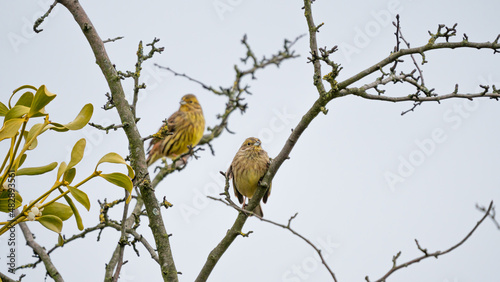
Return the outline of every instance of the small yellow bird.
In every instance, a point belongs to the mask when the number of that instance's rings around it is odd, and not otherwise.
[[[235,156],[228,170],[228,177],[233,179],[233,184],[234,192],[241,204],[245,207],[246,198],[251,199],[256,191],[260,180],[264,175],[268,169],[270,162],[268,154],[261,146],[261,141],[257,138],[251,137],[246,139]],[[255,208],[254,213],[262,217],[263,213],[260,204]],[[266,203],[271,191],[271,184],[268,190],[263,197],[263,202]]]
[[[179,110],[173,113],[154,136],[149,145],[148,152],[147,165],[149,166],[162,157],[167,157],[173,159],[189,151],[189,146],[193,147],[197,145],[203,136],[205,125],[205,121],[202,109],[195,95],[191,94],[187,94],[182,97]]]

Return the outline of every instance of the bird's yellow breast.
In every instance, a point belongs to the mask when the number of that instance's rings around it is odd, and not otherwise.
[[[172,140],[176,140],[176,142],[171,142],[172,148],[169,149],[168,157],[174,157],[188,152],[188,146],[193,147],[197,145],[203,136],[205,123],[203,115],[201,111],[199,112],[187,113],[186,117],[186,121],[181,125],[171,138]]]
[[[243,170],[238,173],[235,172],[234,179],[237,189],[242,195],[250,199],[258,188],[258,182],[265,172],[265,170],[263,170],[255,163],[251,164],[248,164],[248,169]]]

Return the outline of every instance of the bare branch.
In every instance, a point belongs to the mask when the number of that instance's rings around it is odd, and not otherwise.
[[[94,231],[99,230],[101,230],[107,225],[103,224],[99,224],[95,226],[87,228],[80,233],[76,234],[71,237],[67,239],[63,237],[63,244],[61,245],[57,244],[48,251],[47,254],[49,255],[54,251],[59,248],[63,247],[64,245],[73,241],[77,239],[83,238],[88,234]],[[16,270],[18,269],[29,268],[35,268],[42,260],[39,258],[36,262],[17,267]]]
[[[493,201],[491,201],[489,206],[484,215],[476,224],[468,234],[460,241],[456,244],[452,246],[444,251],[437,251],[430,253],[425,249],[422,248],[419,243],[415,238],[415,240],[417,247],[424,254],[421,256],[416,258],[398,265],[396,261],[399,256],[401,252],[398,253],[393,259],[393,265],[391,269],[383,276],[375,282],[382,282],[387,280],[387,278],[395,272],[403,268],[405,268],[413,264],[420,262],[421,260],[433,257],[437,258],[452,251],[460,246],[472,236],[472,235],[479,226],[487,217],[491,216],[490,213],[493,207]],[[366,276],[365,280],[369,281],[368,276]]]
[[[26,240],[28,246],[30,246],[33,250],[43,262],[47,271],[48,275],[55,281],[64,281],[61,275],[53,263],[50,257],[42,246],[41,246],[34,240],[33,235],[25,222],[20,222],[18,225],[21,229]],[[20,213],[17,209],[13,211],[16,216]]]
[[[310,52],[311,56],[309,61],[313,63],[314,68],[313,79],[313,84],[315,85],[320,96],[326,95],[326,91],[322,81],[321,80],[322,76],[321,71],[321,64],[319,60],[319,54],[317,42],[316,35],[323,23],[317,26],[314,23],[311,6],[312,1],[308,0],[304,0],[304,13],[307,23],[309,31],[309,40]]]
[[[129,244],[126,231],[127,226],[126,225],[126,221],[128,214],[128,209],[129,205],[130,204],[125,201],[123,212],[122,221],[120,227],[120,234],[121,232],[120,238],[118,243],[119,247],[119,253],[117,259],[117,265],[115,269],[115,272],[113,276],[113,282],[117,282],[119,278],[121,270],[122,265],[124,264],[123,257],[124,256],[125,246]],[[125,195],[124,199],[127,199],[128,195],[128,191],[125,191]]]
[[[138,233],[132,228],[126,228],[125,231],[128,234],[132,235],[135,241],[141,242],[141,243],[146,249],[150,255],[153,260],[160,264],[159,258],[156,251],[151,245],[142,235]],[[105,225],[113,228],[117,230],[121,230],[121,225],[110,222]]]
[[[122,36],[117,36],[119,37],[111,38],[113,39],[109,38],[105,40],[103,40],[103,43],[107,43],[114,42],[116,41],[125,38]]]
[[[61,245],[56,244],[55,246],[50,249],[47,253],[49,255],[54,251],[73,241],[83,238],[88,234],[99,230],[101,233],[104,228],[110,227],[118,231],[122,230],[121,229],[121,225],[112,221],[108,221],[99,223],[95,226],[87,228],[80,233],[74,235],[67,239],[65,237],[63,240],[63,244]],[[152,259],[158,263],[159,263],[158,254],[157,256],[156,251],[144,237],[140,234],[136,232],[134,228],[125,229],[126,233],[132,235],[135,241],[142,242],[140,243],[144,246],[151,256]],[[35,268],[42,260],[39,258],[36,262],[21,266],[20,266],[15,269],[31,268]],[[96,240],[99,241],[99,236]]]
[[[351,94],[362,97],[367,99],[384,101],[395,102],[413,101],[422,102],[428,102],[432,101],[437,102],[448,99],[457,98],[463,98],[471,100],[474,98],[489,98],[497,100],[500,98],[500,94],[496,91],[487,93],[482,92],[478,93],[460,93],[450,92],[452,93],[437,95],[439,94],[433,94],[436,96],[425,97],[410,95],[398,97],[392,97],[373,94],[369,94],[364,90],[366,85],[359,88],[348,88],[339,92],[339,96],[345,96]],[[398,78],[401,76],[394,76],[394,78]],[[383,82],[378,84],[384,84]]]
[[[414,58],[413,54],[410,54],[410,58],[411,57],[414,64],[419,73],[419,77],[417,78],[417,82],[419,78],[421,82],[422,87],[423,86],[425,86],[425,83],[423,73],[423,69],[422,71],[419,65],[416,61],[415,56]],[[410,43],[407,42],[400,31],[400,36],[401,38],[405,43],[408,48],[410,48]]]
[[[435,43],[431,44],[430,42],[427,44],[419,47],[404,49],[398,51],[391,54],[379,62],[373,65],[353,76],[339,83],[338,85],[340,89],[345,89],[350,85],[375,72],[387,65],[404,56],[412,54],[425,54],[423,53],[431,50],[444,49],[471,48],[469,49],[487,49],[496,50],[500,49],[500,44],[493,42],[484,42],[478,43],[474,42],[463,41],[459,42],[451,42]]]
[[[103,105],[102,109],[107,110],[109,110],[115,107],[113,100],[112,95],[111,95],[108,93],[105,94],[105,95],[107,99],[106,103],[104,104],[106,105]]]
[[[51,4],[47,12],[35,21],[34,25],[33,26],[33,31],[36,31],[34,32],[39,33],[43,31],[43,29],[38,29],[38,28],[49,15],[52,11],[55,6],[56,6],[58,2],[59,1],[55,0],[53,4]]]
[[[187,159],[190,157],[195,157],[195,159],[200,158],[195,154],[199,151],[203,151],[204,149],[197,146],[195,150],[190,146],[188,152],[184,153],[173,159],[171,164],[163,166],[164,167],[158,166],[154,169],[159,171],[155,176],[152,182],[152,186],[155,187],[168,175],[176,171],[182,171],[187,165]]]
[[[173,281],[178,281],[178,276],[170,245],[168,234],[165,227],[160,209],[159,202],[156,197],[152,188],[147,168],[143,141],[135,123],[135,117],[134,113],[126,99],[119,75],[107,54],[104,44],[99,36],[95,27],[78,1],[68,0],[59,0],[60,3],[67,8],[78,24],[90,45],[96,58],[96,61],[106,79],[110,90],[113,103],[116,108],[121,120],[121,124],[129,124],[123,128],[129,142],[129,153],[132,167],[136,173],[136,178],[142,181],[135,183],[139,189],[146,208],[149,221],[149,227],[153,234],[158,253],[162,275],[164,280]]]
[[[204,265],[197,277],[195,281],[198,282],[202,282],[207,281],[208,277],[219,260],[238,235],[243,235],[241,236],[245,237],[249,234],[244,234],[241,230],[249,215],[248,211],[240,211],[234,223],[230,229],[226,233],[226,234],[219,244],[210,252]]]
[[[492,220],[496,227],[496,228],[500,230],[500,224],[497,220],[495,216],[496,216],[496,213],[494,205],[491,209],[492,210],[488,213],[487,213],[488,215]],[[477,203],[475,208],[484,213],[488,212],[487,211],[487,209],[483,206],[479,206]]]
[[[106,134],[108,134],[110,130],[116,131],[117,129],[122,128],[123,128],[124,125],[122,124],[118,125],[112,124],[108,126],[105,127],[101,125],[90,122],[89,121],[88,125],[100,130],[102,130],[106,132]]]
[[[205,89],[219,95],[223,95],[223,93],[214,89],[213,87],[207,85],[200,81],[196,79],[192,78],[184,73],[179,73],[175,71],[168,67],[162,66],[156,63],[153,65],[159,68],[166,70],[172,73],[176,76],[184,77],[185,78],[200,85],[201,86]]]
[[[271,220],[261,217],[253,212],[244,209],[240,207],[230,200],[226,199],[226,200],[209,196],[206,196],[213,200],[221,202],[228,206],[232,207],[240,212],[255,216],[255,217],[264,222],[266,222],[285,229],[289,231],[296,236],[303,240],[314,249],[320,258],[322,263],[330,274],[333,280],[337,282],[337,280],[333,272],[325,260],[322,254],[322,251],[308,239],[293,229],[291,227],[291,223],[294,218],[299,214],[297,213],[289,218],[287,225],[281,224]]]
[[[164,50],[164,46],[158,48],[154,45],[161,40],[160,39],[154,38],[152,42],[145,45],[151,47],[151,49],[147,55],[144,55],[143,45],[141,40],[139,43],[137,54],[137,61],[135,65],[135,71],[132,75],[134,82],[134,90],[133,101],[131,107],[134,117],[136,117],[136,110],[138,99],[139,91],[146,88],[146,85],[143,83],[139,83],[140,73],[141,75],[142,66],[143,62],[153,57],[156,52],[161,54]]]
[[[0,272],[0,278],[2,282],[17,282],[21,281],[21,279],[26,275],[22,274],[18,280],[15,280],[10,278],[4,274]]]

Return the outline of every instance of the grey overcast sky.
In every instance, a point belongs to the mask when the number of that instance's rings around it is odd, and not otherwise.
[[[346,97],[330,102],[328,114],[318,116],[304,134],[274,179],[271,197],[263,207],[266,218],[283,223],[298,211],[292,226],[322,249],[328,263],[340,281],[365,281],[365,275],[376,280],[390,269],[392,256],[401,250],[400,263],[421,255],[413,239],[430,251],[443,250],[460,241],[482,216],[474,205],[488,205],[491,200],[500,203],[500,145],[498,102],[486,99],[454,100],[424,104],[409,114],[401,116],[413,104],[370,101],[355,97]],[[257,57],[268,56],[281,48],[285,38],[292,39],[307,32],[301,1],[194,0],[190,1],[81,1],[102,39],[124,36],[121,40],[106,45],[109,56],[120,71],[133,70],[138,41],[151,42],[156,36],[166,51],[145,64],[142,77],[149,87],[141,95],[138,107],[139,128],[143,136],[154,133],[162,121],[177,109],[180,96],[194,92],[201,102],[208,125],[217,123],[215,116],[224,109],[224,100],[204,90],[198,85],[155,68],[153,63],[167,66],[213,86],[229,86],[234,78],[233,66],[246,51],[239,42],[245,33]],[[243,140],[251,136],[259,137],[271,157],[276,156],[290,132],[318,96],[312,83],[312,65],[307,63],[308,39],[304,38],[294,46],[299,58],[285,62],[278,68],[271,66],[258,73],[256,80],[247,80],[254,95],[245,97],[249,107],[244,116],[236,112],[228,124],[234,135],[226,133],[213,142],[215,157],[207,149],[183,171],[169,176],[155,190],[159,200],[165,196],[175,207],[163,211],[181,281],[193,281],[207,257],[234,221],[237,212],[205,197],[222,192],[224,179],[218,172],[225,171]],[[101,110],[108,88],[86,40],[68,11],[59,5],[41,26],[43,33],[33,34],[32,24],[52,2],[48,0],[3,1],[0,5],[0,45],[1,101],[5,103],[13,89],[25,84],[44,85],[58,97],[47,107],[53,121],[66,122],[72,119],[85,103],[93,103],[95,111],[91,121],[105,125],[119,122],[117,112]],[[342,1],[317,0],[312,7],[316,23],[325,23],[318,34],[319,46],[340,46],[332,58],[343,66],[339,82],[388,56],[395,43],[393,20],[400,13],[403,34],[412,46],[425,45],[439,24],[458,25],[457,41],[466,33],[471,41],[493,41],[500,32],[498,24],[499,1],[362,0]],[[285,230],[250,218],[243,231],[253,231],[249,238],[237,238],[212,273],[210,281],[331,281],[311,247]],[[432,258],[397,272],[388,281],[430,281],[441,282],[498,281],[500,274],[500,231],[487,219],[463,246],[437,260]],[[429,52],[423,67],[426,84],[439,93],[451,93],[456,82],[464,93],[477,92],[481,83],[500,86],[499,57],[490,50],[441,50]],[[26,165],[36,166],[55,161],[68,161],[71,147],[79,138],[87,138],[87,150],[75,179],[82,179],[90,173],[98,159],[111,150],[126,156],[128,150],[125,136],[121,130],[107,134],[86,126],[82,131],[67,133],[46,132]],[[52,258],[66,281],[100,281],[119,236],[117,232],[105,229],[98,243],[95,232],[54,252]],[[121,281],[160,281],[159,268],[139,245],[140,258],[128,247]],[[112,200],[123,196],[122,190],[96,179],[84,187],[93,203],[90,212],[82,211],[85,227],[98,223],[98,199]],[[27,202],[51,186],[55,178],[53,172],[39,178],[19,177],[19,189]],[[57,235],[32,222],[31,226],[39,243],[50,249],[57,241]],[[0,271],[6,272],[7,241],[0,237]],[[34,271],[27,271],[26,281],[42,281],[45,271],[40,264]],[[409,94],[412,89],[388,84],[386,94],[392,96]],[[18,250],[19,264],[33,262],[31,251],[21,245]],[[63,232],[67,237],[79,232],[72,218],[65,223]],[[141,233],[153,243],[147,224],[143,220]],[[130,98],[132,81],[123,81]],[[412,64],[402,64],[403,70],[411,70]],[[112,215],[119,219],[121,214],[117,209]],[[2,142],[0,147],[4,152],[8,142]]]

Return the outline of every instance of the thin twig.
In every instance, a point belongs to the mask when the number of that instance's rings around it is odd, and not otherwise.
[[[131,73],[131,77],[133,78],[134,82],[134,90],[133,101],[131,105],[132,112],[135,118],[136,116],[136,110],[138,99],[139,91],[146,88],[146,83],[139,83],[140,76],[142,68],[142,64],[147,60],[152,58],[156,52],[160,54],[164,51],[164,47],[156,47],[155,44],[159,42],[161,39],[154,38],[152,42],[145,45],[151,47],[150,51],[144,56],[143,44],[140,40],[137,53],[137,61],[135,65],[135,72]],[[136,120],[137,123],[137,117]]]
[[[425,83],[423,74],[423,70],[421,70],[421,69],[418,63],[417,63],[415,58],[413,54],[410,54],[410,58],[411,57],[414,64],[416,68],[419,73],[419,77],[421,81],[421,85],[424,86],[425,86]],[[408,49],[409,47],[410,49],[410,43],[405,40],[407,39],[404,38],[402,33],[401,30],[399,31],[400,37],[406,45]]]
[[[105,40],[103,40],[103,43],[115,42],[116,41],[125,38],[122,36],[117,36],[119,37],[111,38],[113,39],[109,38]]]
[[[322,81],[321,69],[321,65],[319,57],[318,45],[317,43],[316,34],[320,28],[323,24],[316,26],[313,18],[311,5],[313,1],[309,0],[304,0],[304,14],[308,26],[309,36],[309,44],[311,57],[310,60],[314,66],[313,79],[313,84],[315,85],[320,96],[323,96],[326,92],[325,88]]]
[[[47,271],[48,275],[55,281],[60,282],[64,281],[61,275],[53,263],[50,257],[42,246],[39,245],[34,239],[33,235],[25,222],[20,222],[18,225],[21,229],[26,240],[28,246],[30,246],[33,250],[43,262]],[[13,211],[16,216],[20,213],[17,209]]]
[[[195,157],[196,160],[200,157],[195,154],[200,151],[204,151],[204,149],[200,147],[194,149],[190,146],[188,152],[184,153],[173,159],[171,164],[163,166],[157,166],[154,171],[159,171],[153,180],[153,187],[156,187],[157,184],[168,175],[176,171],[181,171],[187,167],[187,157]]]
[[[43,31],[43,29],[38,29],[38,28],[49,15],[55,6],[56,6],[58,2],[59,1],[55,0],[53,4],[51,4],[47,12],[35,21],[34,25],[33,26],[33,30],[37,33],[39,33]]]
[[[471,237],[474,232],[485,219],[490,216],[490,213],[493,207],[493,201],[491,201],[489,206],[484,215],[476,224],[468,234],[460,241],[456,244],[452,246],[444,251],[437,251],[430,253],[425,249],[422,248],[417,240],[415,240],[418,249],[424,253],[422,256],[416,258],[406,262],[397,265],[396,261],[397,257],[393,260],[393,267],[384,275],[379,279],[375,282],[381,282],[386,281],[389,276],[400,269],[405,268],[411,265],[419,262],[424,259],[428,258],[433,257],[437,258],[452,251],[460,246]],[[368,276],[366,276],[365,280],[369,281]]]
[[[125,247],[128,243],[126,230],[127,226],[126,225],[126,221],[128,214],[128,210],[129,204],[125,200],[125,204],[123,209],[123,213],[120,231],[121,235],[118,243],[119,247],[119,253],[117,259],[117,264],[114,275],[113,276],[113,282],[117,282],[119,278],[121,270],[121,268],[124,263],[123,259]],[[125,195],[124,199],[128,198],[128,191],[125,190]]]
[[[500,93],[493,92],[489,93],[479,92],[481,93],[454,93],[454,92],[446,94],[435,94],[435,96],[427,97],[428,96],[423,97],[412,95],[403,96],[397,97],[392,97],[374,94],[367,93],[364,89],[364,87],[358,88],[352,87],[354,88],[348,88],[340,91],[338,96],[354,95],[359,96],[366,99],[375,100],[394,102],[414,101],[429,102],[437,102],[448,99],[459,98],[464,98],[470,100],[474,98],[489,98],[497,100],[500,99]]]
[[[195,83],[200,85],[201,86],[205,89],[213,92],[217,94],[222,95],[222,93],[221,92],[216,90],[212,87],[207,85],[200,81],[189,76],[184,73],[180,73],[175,71],[169,67],[162,66],[156,63],[153,65],[161,69],[166,70],[172,73],[176,76],[184,77],[190,81],[195,82]]]
[[[293,218],[294,220],[298,214],[297,213],[289,218],[287,225],[281,224],[265,218],[261,217],[253,212],[247,210],[240,207],[233,202],[229,201],[223,199],[210,196],[206,196],[213,200],[221,202],[228,206],[229,206],[241,212],[254,216],[260,220],[288,230],[293,234],[297,236],[303,240],[314,249],[320,258],[322,263],[325,267],[332,277],[334,281],[337,281],[335,275],[331,269],[328,265],[322,254],[322,250],[317,247],[308,239],[290,227]]]
[[[495,207],[492,207],[490,212],[488,213],[487,213],[492,220],[496,227],[496,228],[500,230],[500,224],[496,219],[496,214]],[[475,208],[484,213],[488,212],[487,211],[487,209],[483,206],[479,206],[477,203]]]
[[[90,122],[89,121],[88,125],[100,130],[102,130],[106,132],[106,134],[108,134],[110,130],[116,131],[117,130],[120,128],[123,128],[124,125],[122,124],[117,125],[113,124],[110,125],[105,127],[101,125]]]
[[[84,237],[89,234],[95,231],[101,231],[105,228],[109,227],[119,231],[121,230],[121,225],[112,221],[108,221],[97,224],[96,226],[87,228],[80,233],[74,235],[67,239],[65,237],[63,240],[63,244],[61,245],[57,244],[53,247],[46,253],[49,255],[56,250],[71,242]],[[133,236],[134,240],[141,242],[141,243],[149,253],[152,259],[158,263],[159,263],[158,254],[157,256],[156,251],[150,244],[142,235],[138,233],[132,228],[128,228],[124,231]],[[42,260],[39,258],[36,262],[17,267],[16,269],[31,268],[35,268]],[[97,240],[99,242],[99,236]]]
[[[459,42],[447,42],[428,44],[422,46],[400,50],[391,54],[387,57],[375,64],[361,71],[347,79],[337,84],[340,89],[344,89],[352,84],[377,71],[378,71],[385,66],[404,56],[412,54],[423,54],[428,51],[442,49],[456,49],[460,48],[481,49],[487,49],[496,50],[500,49],[500,43],[490,42]]]

